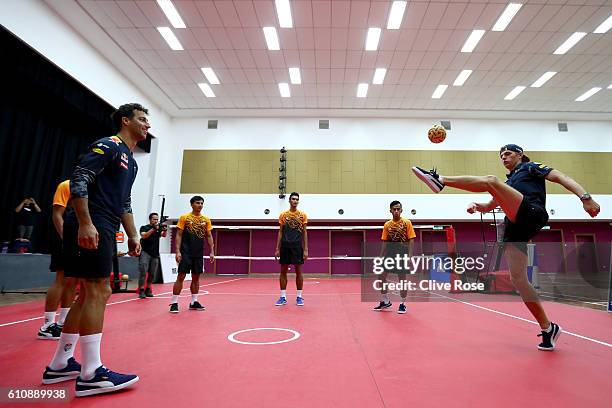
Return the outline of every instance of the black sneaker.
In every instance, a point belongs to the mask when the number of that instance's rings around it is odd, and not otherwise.
[[[407,310],[406,305],[403,303],[402,302],[399,306],[397,313],[400,314],[405,314]]]
[[[139,299],[143,299],[146,298],[145,291],[144,289],[139,289]]]
[[[170,308],[169,312],[172,313],[179,313],[179,310],[178,303],[172,303],[171,305],[170,303]]]
[[[202,306],[197,300],[189,305],[189,310],[202,311],[206,310],[205,309],[204,306]]]
[[[389,308],[393,305],[392,304],[389,300],[388,302],[380,301],[379,305],[373,308],[373,310],[377,311],[381,311],[385,309]]]
[[[555,349],[556,342],[562,332],[562,328],[558,325],[551,322],[552,329],[550,332],[542,331],[543,332],[537,336],[542,338],[542,342],[538,346],[538,350],[551,351]]]
[[[37,337],[38,339],[49,340],[59,340],[61,333],[61,328],[62,327],[58,326],[55,322],[44,329],[41,327],[38,332]]]
[[[145,296],[148,297],[154,297],[153,293],[152,292],[151,288],[147,288],[145,291]]]
[[[444,184],[439,180],[439,176],[436,170],[437,169],[433,169],[428,171],[416,166],[411,168],[414,174],[430,188],[434,193],[438,193],[444,188]]]

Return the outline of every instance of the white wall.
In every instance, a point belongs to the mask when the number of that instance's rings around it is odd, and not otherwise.
[[[67,24],[41,1],[31,0],[10,1],[10,7],[6,5],[0,8],[0,23],[9,30],[104,100],[114,106],[130,102],[139,102],[149,109],[152,126],[151,131],[156,137],[161,138],[167,133],[170,122],[169,116],[157,106],[142,92],[129,81],[111,64],[97,52]],[[133,208],[137,226],[148,223],[147,216],[151,209],[150,197],[154,178],[155,150],[150,154],[136,152],[135,157],[139,166],[139,172],[132,191]],[[128,246],[122,245],[119,250],[125,251]]]
[[[265,119],[255,118],[221,118],[218,130],[208,130],[205,119],[174,119],[169,127],[172,137],[159,140],[160,156],[156,168],[155,201],[158,194],[166,195],[166,212],[173,217],[190,210],[189,199],[193,194],[180,194],[180,177],[184,149],[267,149],[276,150],[285,145],[289,151],[293,149],[315,149],[482,150],[496,154],[500,146],[507,143],[521,144],[527,152],[540,150],[590,152],[612,152],[612,140],[600,136],[612,134],[612,123],[589,121],[568,122],[569,132],[559,133],[555,121],[469,120],[454,120],[446,141],[438,145],[431,144],[425,135],[432,121],[411,119],[330,119],[330,130],[318,130],[318,119],[292,118]],[[406,210],[414,208],[418,213],[411,218],[418,220],[477,220],[479,216],[466,214],[465,209],[468,202],[478,199],[477,195],[442,194],[438,195],[338,195],[304,194],[301,198],[302,208],[314,219],[339,219],[354,220],[387,218],[388,203],[395,198],[403,201]],[[277,194],[204,194],[205,198],[205,212],[215,220],[250,220],[275,219],[279,212],[287,207],[286,201],[278,199]],[[549,195],[548,208],[556,210],[551,219],[563,220],[589,219],[574,195]],[[597,196],[603,208],[600,219],[611,219],[612,196]],[[345,215],[337,214],[341,207]],[[269,215],[264,214],[265,209],[271,210]]]

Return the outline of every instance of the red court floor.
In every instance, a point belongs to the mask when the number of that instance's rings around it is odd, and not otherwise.
[[[204,312],[187,311],[188,291],[180,300],[181,314],[168,314],[170,284],[155,286],[156,298],[140,300],[133,294],[114,294],[106,310],[102,360],[112,370],[139,374],[141,380],[131,388],[112,394],[75,399],[73,381],[48,387],[68,389],[71,407],[370,407],[532,407],[544,405],[558,407],[612,407],[612,314],[563,304],[544,303],[549,315],[565,329],[555,352],[537,351],[538,327],[533,323],[525,307],[519,302],[474,303],[446,302],[411,302],[405,315],[396,314],[396,302],[392,312],[372,312],[373,303],[361,303],[359,279],[307,279],[304,287],[305,307],[294,306],[294,282],[289,282],[289,305],[274,307],[278,295],[276,278],[206,278],[201,289],[210,292],[199,299],[208,309]],[[56,342],[35,339],[43,306],[42,301],[0,307],[1,368],[0,388],[40,388],[41,373],[53,354]],[[252,328],[286,328],[300,333],[295,341],[268,345],[248,345],[229,342],[228,334]],[[290,339],[292,332],[261,330],[241,333],[234,338],[243,342],[272,342]],[[67,401],[12,404],[19,407],[66,406]]]

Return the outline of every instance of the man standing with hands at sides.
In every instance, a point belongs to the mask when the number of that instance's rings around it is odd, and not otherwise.
[[[131,209],[131,189],[137,173],[137,167],[132,152],[138,142],[146,139],[150,127],[147,117],[147,110],[138,103],[121,105],[110,117],[118,132],[116,136],[107,137],[94,142],[80,161],[70,178],[71,203],[74,212],[67,215],[64,222],[63,238],[65,261],[65,276],[78,278],[80,282],[79,300],[72,305],[65,322],[54,357],[43,373],[43,384],[52,384],[76,378],[76,396],[80,397],[117,391],[139,381],[138,375],[116,373],[108,369],[102,364],[100,351],[105,307],[112,290],[108,284],[114,253],[115,235],[121,221],[127,233],[130,254],[135,256],[140,254],[140,244]],[[82,367],[73,357],[75,347],[80,338]]]
[[[280,280],[280,297],[275,305],[280,306],[287,304],[286,295],[288,265],[294,265],[296,274],[296,286],[297,290],[296,305],[303,306],[304,302],[302,294],[303,286],[303,277],[301,269],[303,263],[308,257],[308,243],[306,227],[308,221],[306,213],[297,210],[300,195],[296,192],[292,192],[289,197],[290,209],[280,214],[279,219],[280,225],[275,253],[275,258],[278,259],[281,266]]]
[[[139,298],[143,299],[147,297],[154,297],[152,290],[152,284],[159,266],[159,241],[161,237],[166,237],[167,233],[167,225],[159,225],[159,216],[156,212],[149,215],[149,224],[141,227],[140,232],[142,249],[139,260]]]
[[[204,238],[207,239],[210,250],[210,260],[214,263],[214,244],[211,232],[213,227],[210,218],[200,214],[204,204],[204,198],[200,196],[194,196],[190,200],[192,212],[181,215],[177,224],[176,247],[176,261],[178,265],[178,274],[177,279],[173,287],[173,294],[170,306],[170,313],[179,313],[178,299],[183,287],[183,282],[187,273],[192,273],[192,279],[190,287],[191,293],[191,298],[189,310],[202,311],[206,309],[198,302],[199,282],[200,276],[204,271],[203,257],[204,255]]]

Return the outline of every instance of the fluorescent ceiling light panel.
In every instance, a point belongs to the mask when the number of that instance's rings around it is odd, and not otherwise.
[[[180,15],[173,4],[171,0],[157,0],[157,3],[164,13],[174,28],[186,28],[186,26]]]
[[[612,28],[612,15],[610,15],[604,22],[595,29],[593,33],[596,33],[601,34],[605,33]]]
[[[583,38],[588,33],[582,32],[575,32],[562,44],[553,52],[553,54],[558,55],[562,55],[564,54]]]
[[[289,0],[275,0],[275,4],[280,27],[285,28],[292,28],[293,26],[291,11]]]
[[[434,91],[432,95],[432,98],[435,99],[440,99],[445,92],[448,87],[448,85],[443,85],[445,84],[441,85],[438,85]]]
[[[201,68],[202,71],[205,76],[211,85],[212,84],[220,84],[220,82],[218,78],[212,69],[213,68],[207,67],[203,67],[205,68]]]
[[[529,86],[532,87],[538,88],[543,85],[554,76],[558,72],[551,71],[549,71],[545,73],[532,84]]]
[[[471,34],[470,34],[461,50],[461,52],[472,52],[485,33],[485,30],[484,30],[476,29],[478,30],[473,30]]]
[[[368,30],[365,47],[366,52],[367,51],[373,51],[377,50],[380,37],[381,33],[381,29],[376,27],[372,27],[368,29]]]
[[[279,40],[278,37],[277,32],[275,27],[263,27],[264,35],[266,40],[267,46],[269,50],[280,50]]]
[[[286,98],[291,97],[289,85],[288,83],[279,83],[278,85],[281,96],[281,97]]]
[[[466,81],[469,77],[473,71],[471,70],[462,70],[456,78],[453,84],[453,86],[462,86]]]
[[[165,40],[172,50],[183,50],[183,48],[181,44],[175,35],[169,27],[157,27],[157,29],[162,36]]]
[[[358,84],[357,93],[357,97],[361,98],[365,98],[367,95],[368,88],[368,84],[366,83],[360,83]]]
[[[519,3],[509,3],[494,25],[491,31],[504,31],[508,25],[523,5]]]
[[[198,83],[198,85],[206,97],[211,98],[211,97],[215,97],[215,95],[212,89],[209,84],[203,83]]]
[[[372,83],[375,84],[383,84],[384,79],[386,75],[386,68],[377,68],[375,71]]]
[[[289,71],[290,80],[292,84],[301,84],[301,76],[299,67],[291,67],[290,66]]]
[[[524,86],[516,86],[513,90],[508,93],[504,98],[504,100],[512,100],[527,88]]]
[[[387,29],[399,29],[401,25],[407,3],[406,1],[393,1],[390,11],[387,24]]]
[[[595,88],[592,88],[588,91],[576,98],[575,101],[580,102],[584,101],[592,96],[601,90],[603,88],[597,87],[593,87]]]

